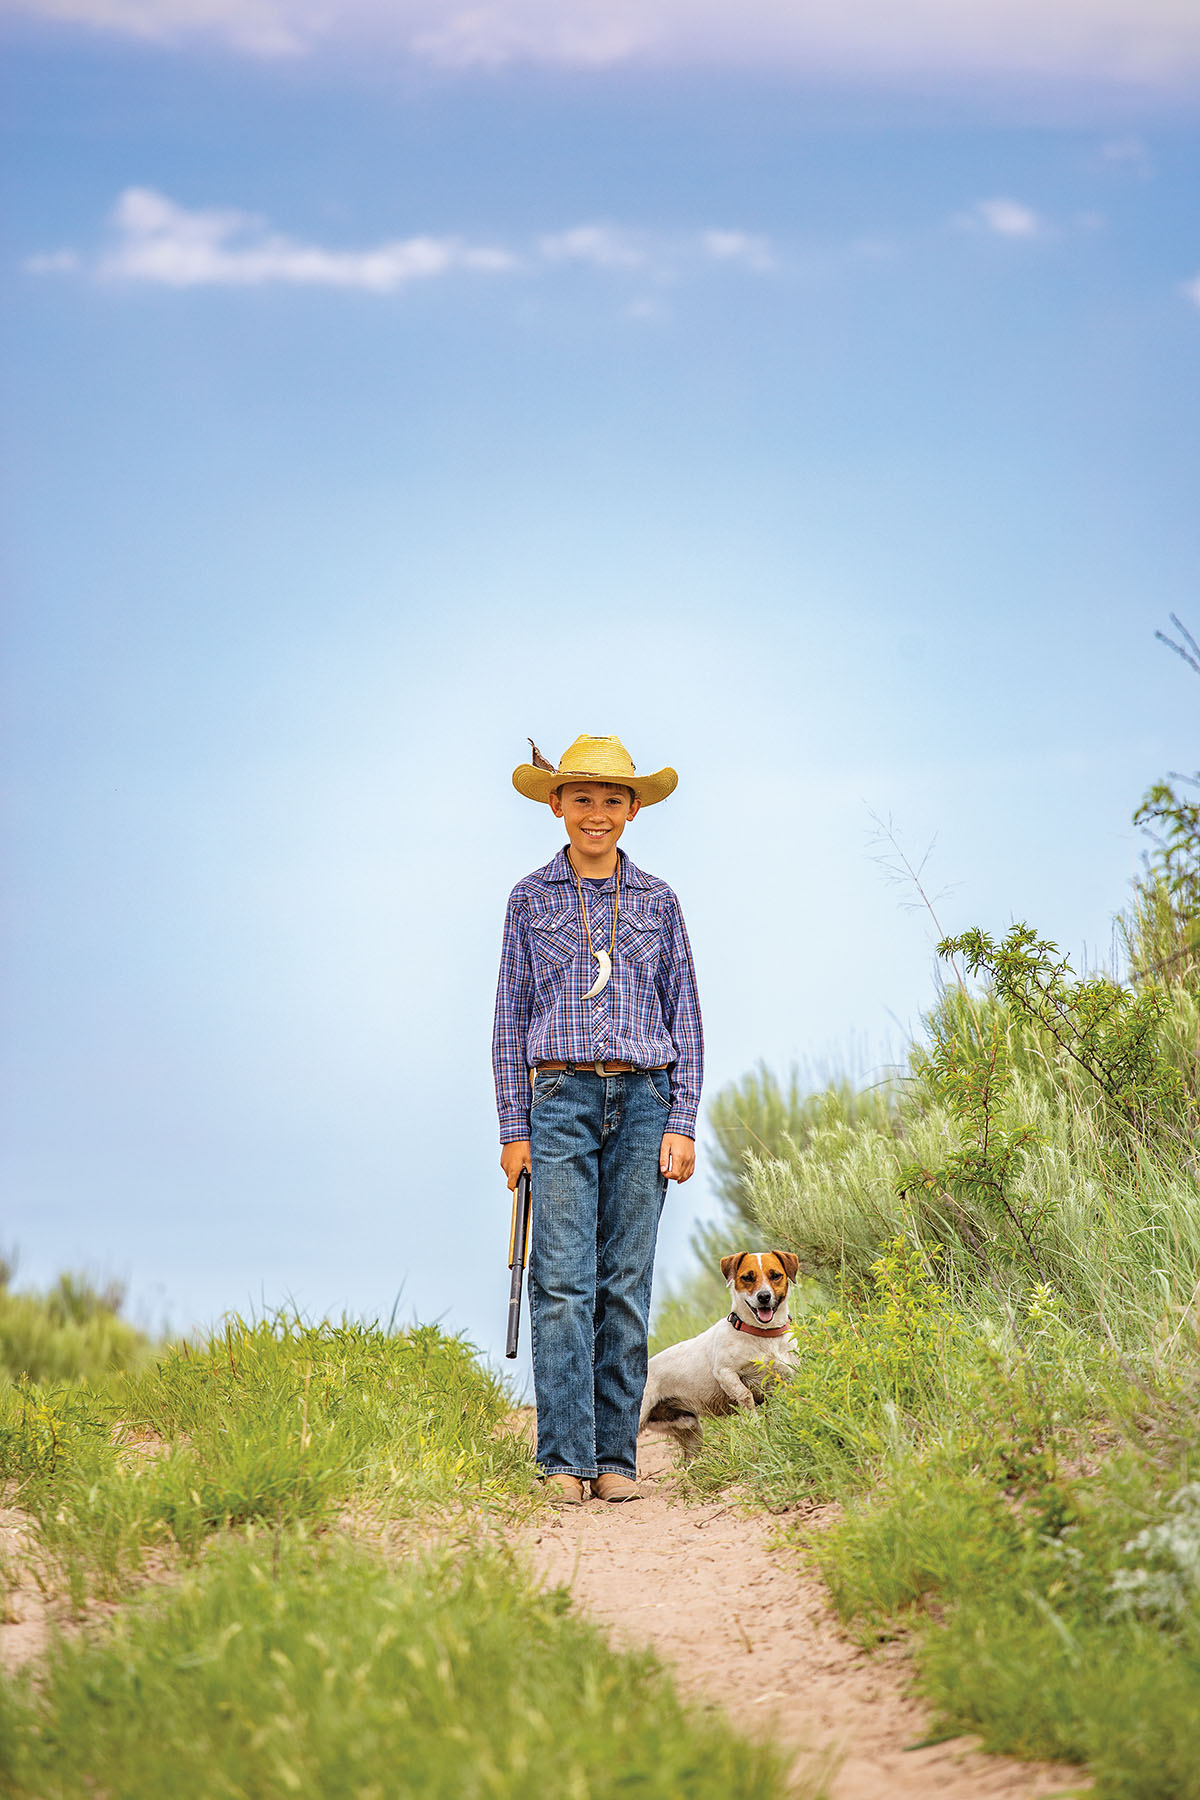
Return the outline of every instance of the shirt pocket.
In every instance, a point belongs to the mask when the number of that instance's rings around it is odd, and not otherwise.
[[[659,957],[661,921],[656,914],[635,908],[622,908],[618,915],[618,953],[629,962],[651,966]]]
[[[535,914],[530,919],[530,941],[534,959],[553,964],[564,965],[569,963],[579,954],[581,935],[578,914],[574,906]]]

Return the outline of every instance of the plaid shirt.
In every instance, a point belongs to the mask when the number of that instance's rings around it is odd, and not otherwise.
[[[519,882],[508,899],[493,1037],[493,1061],[502,1144],[530,1137],[530,1067],[540,1062],[628,1061],[640,1067],[672,1064],[672,1106],[663,1130],[694,1138],[702,1075],[703,1037],[692,956],[678,899],[666,883],[640,870],[621,851],[617,933],[611,980],[596,997],[584,998],[597,973],[581,918],[579,893],[565,847],[544,867]],[[581,882],[593,946],[607,950],[611,942],[615,877]]]

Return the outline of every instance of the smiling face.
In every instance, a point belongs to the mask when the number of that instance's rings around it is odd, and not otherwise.
[[[625,826],[638,812],[640,804],[627,787],[599,782],[569,782],[549,796],[551,809],[565,824],[570,846],[570,857],[578,873],[584,876],[605,877],[616,867],[618,841]]]
[[[798,1268],[798,1259],[792,1252],[771,1252],[757,1253],[744,1252],[722,1258],[722,1273],[732,1292],[735,1310],[765,1326],[778,1322],[777,1316],[786,1299],[789,1282],[794,1279]]]

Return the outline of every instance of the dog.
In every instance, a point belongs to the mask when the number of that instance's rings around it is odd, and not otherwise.
[[[731,1312],[699,1335],[661,1350],[649,1360],[638,1430],[652,1423],[664,1424],[680,1443],[686,1458],[696,1454],[704,1438],[699,1416],[721,1416],[739,1407],[752,1411],[764,1399],[763,1378],[769,1369],[784,1376],[796,1362],[788,1330],[788,1288],[798,1271],[798,1257],[792,1253],[773,1251],[754,1253],[746,1251],[721,1258],[721,1270],[732,1296]]]

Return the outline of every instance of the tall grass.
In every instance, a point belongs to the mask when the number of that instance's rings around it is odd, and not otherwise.
[[[1008,1010],[982,1000],[994,1017],[1012,1068],[1002,1117],[1029,1127],[1034,1135],[1019,1175],[1020,1196],[1038,1220],[1037,1275],[1065,1298],[1076,1315],[1126,1343],[1146,1342],[1171,1314],[1191,1302],[1200,1265],[1200,1209],[1196,1202],[1198,1162],[1189,1139],[1171,1156],[1132,1137],[1116,1145],[1086,1081]],[[1010,1229],[970,1198],[917,1185],[902,1191],[901,1174],[914,1163],[936,1168],[957,1140],[953,1111],[913,1074],[883,1122],[857,1115],[836,1088],[823,1097],[805,1143],[770,1161],[749,1154],[746,1171],[760,1233],[800,1255],[802,1266],[825,1280],[863,1285],[883,1243],[901,1235],[928,1260],[943,1255],[957,1284],[989,1288],[993,1296],[1029,1288],[1035,1279]],[[1195,1073],[1194,1046],[1200,1045],[1200,1005],[1192,992],[1175,988],[1163,1033],[1164,1056]],[[942,1001],[940,1027],[962,999],[956,994]]]
[[[903,1075],[864,1102],[839,1085],[803,1099],[757,1074],[718,1100],[722,1152],[740,1154],[738,1200],[758,1240],[793,1250],[822,1292],[792,1330],[797,1367],[759,1413],[706,1422],[706,1443],[683,1477],[696,1493],[737,1485],[748,1500],[785,1512],[807,1498],[842,1502],[841,1522],[797,1541],[821,1568],[842,1618],[868,1642],[910,1632],[922,1686],[946,1731],[974,1730],[996,1751],[1086,1761],[1099,1800],[1200,1800],[1200,985],[1193,979],[1195,926],[1146,889],[1125,921],[1135,978],[1154,964],[1172,978],[1154,989],[1072,977],[1052,947],[1015,932],[1001,946],[975,933],[970,946],[1002,972],[1003,992],[945,988]],[[727,1127],[734,1112],[744,1129],[739,1148]],[[783,1102],[800,1131],[780,1130]]]
[[[85,1380],[97,1383],[113,1372],[148,1361],[154,1349],[146,1336],[119,1315],[124,1296],[119,1286],[97,1287],[85,1277],[65,1273],[47,1294],[11,1290],[11,1265],[0,1259],[0,1381],[24,1378],[34,1382]]]
[[[309,1325],[289,1314],[249,1322],[233,1317],[206,1344],[174,1346],[150,1366],[116,1376],[102,1389],[22,1383],[0,1394],[0,1477],[35,1522],[41,1579],[66,1589],[78,1607],[92,1594],[115,1595],[161,1550],[193,1558],[212,1532],[249,1521],[277,1527],[328,1522],[352,1499],[369,1502],[378,1515],[390,1518],[451,1506],[467,1496],[474,1507],[510,1506],[533,1491],[533,1471],[525,1448],[500,1427],[510,1405],[503,1384],[480,1365],[468,1345],[426,1326],[394,1334],[356,1323]]]

